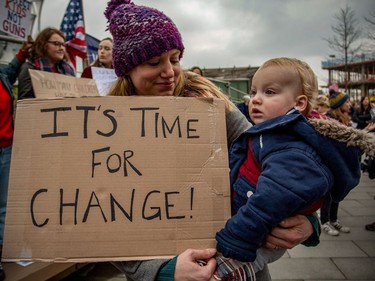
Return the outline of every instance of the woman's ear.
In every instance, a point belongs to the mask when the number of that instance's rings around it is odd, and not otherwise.
[[[301,112],[302,114],[305,111],[308,105],[308,97],[305,95],[300,95],[298,96],[297,96],[295,101],[296,103],[295,108]]]

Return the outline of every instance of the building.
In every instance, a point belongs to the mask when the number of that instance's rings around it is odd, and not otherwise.
[[[242,101],[242,97],[250,92],[252,77],[259,67],[250,67],[252,66],[244,67],[234,67],[227,68],[203,68],[203,75],[218,86],[222,91],[224,93],[229,96],[232,102],[236,103]]]
[[[338,81],[339,89],[346,89],[352,100],[359,100],[363,96],[368,96],[372,99],[375,99],[375,53],[370,54],[363,54],[359,56],[349,56],[347,66],[349,76],[345,71],[346,67],[344,60],[332,57],[332,59],[326,61],[322,61],[322,69],[328,70],[328,86]]]

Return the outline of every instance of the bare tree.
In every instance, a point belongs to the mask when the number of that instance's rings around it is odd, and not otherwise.
[[[375,12],[370,12],[369,17],[365,17],[364,19],[368,26],[369,27],[368,34],[367,38],[371,41],[372,45],[371,43],[370,49],[373,49],[375,41],[375,34],[374,30],[375,26]]]
[[[348,6],[343,9],[342,7],[340,10],[334,17],[337,21],[336,25],[330,26],[334,34],[331,38],[325,39],[328,43],[330,48],[344,55],[345,67],[346,78],[345,85],[346,91],[349,80],[348,61],[348,54],[356,54],[361,47],[361,44],[357,44],[358,39],[361,37],[361,29],[359,29],[357,24],[358,20],[356,19],[354,11]]]

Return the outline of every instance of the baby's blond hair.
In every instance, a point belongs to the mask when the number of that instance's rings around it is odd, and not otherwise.
[[[316,99],[318,95],[318,86],[317,79],[313,71],[310,66],[306,63],[300,60],[293,58],[282,57],[280,58],[274,58],[267,61],[259,68],[266,68],[264,67],[274,66],[291,69],[299,76],[302,90],[301,94],[307,96],[308,102],[306,109],[301,114],[307,115],[311,112],[314,106]]]

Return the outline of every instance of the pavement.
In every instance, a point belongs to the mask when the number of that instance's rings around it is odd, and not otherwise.
[[[370,223],[375,222],[375,180],[369,180],[367,172],[361,176],[360,184],[354,189],[349,194],[339,206],[338,218],[345,225],[351,227],[351,232],[347,234],[341,232],[339,236],[330,236],[325,233],[321,233],[321,243],[316,247],[307,247],[300,245],[290,250],[279,260],[269,265],[270,270],[273,280],[284,281],[333,281],[351,280],[356,281],[375,280],[375,232],[365,230],[365,225]],[[103,280],[118,281],[126,281],[125,276],[116,269],[110,263],[98,263],[76,273],[63,280],[65,281],[76,280],[105,281]]]
[[[340,203],[339,207],[338,218],[342,224],[351,227],[351,232],[347,234],[341,232],[339,236],[330,236],[325,233],[321,233],[321,241],[319,245],[315,247],[307,247],[300,245],[290,250],[279,260],[269,265],[271,274],[274,280],[307,280],[311,281],[320,280],[334,280],[338,281],[343,280],[375,280],[375,232],[369,231],[365,229],[365,225],[370,223],[375,222],[375,179],[370,180],[367,173],[363,173],[361,179],[360,184],[348,194],[344,201]]]

